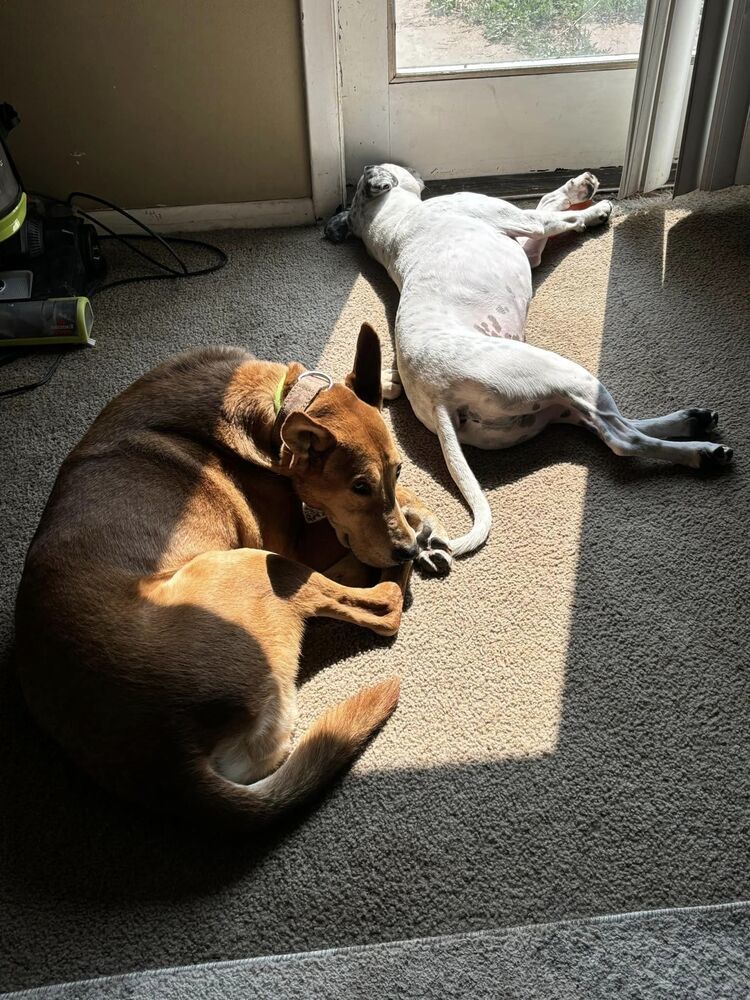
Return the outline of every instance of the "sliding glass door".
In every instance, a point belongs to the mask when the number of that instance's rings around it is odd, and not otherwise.
[[[414,167],[428,179],[489,176],[567,167],[574,169],[623,164],[646,0],[338,0],[341,88],[347,181],[355,181],[365,163],[390,160]]]

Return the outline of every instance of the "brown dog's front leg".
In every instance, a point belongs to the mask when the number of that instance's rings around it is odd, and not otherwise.
[[[348,622],[368,629],[380,635],[388,636],[395,635],[400,625],[403,603],[403,593],[399,583],[384,580],[372,587],[357,587],[343,586],[326,576],[313,572],[295,597],[298,607],[302,606],[305,617],[320,616]]]
[[[397,499],[407,521],[415,531],[420,551],[415,563],[422,569],[433,575],[445,575],[451,570],[452,556],[447,533],[439,519],[430,511],[413,491],[399,484],[397,488]]]
[[[384,569],[380,571],[380,582],[395,582],[401,590],[402,594],[405,594],[411,574],[413,563],[407,562]]]
[[[334,530],[325,518],[306,525],[294,552],[295,558],[305,565],[324,574],[329,578],[345,586],[366,588],[375,585],[380,578],[377,569],[367,566],[358,560],[354,554],[339,543]]]

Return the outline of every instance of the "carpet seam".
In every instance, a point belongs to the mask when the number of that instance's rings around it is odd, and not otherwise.
[[[162,973],[168,976],[177,973],[210,969],[225,970],[263,964],[278,965],[284,962],[298,962],[306,959],[341,958],[362,953],[383,950],[399,945],[411,945],[422,946],[441,941],[469,942],[497,935],[511,936],[531,931],[542,931],[553,928],[567,928],[626,922],[633,920],[675,915],[693,915],[710,912],[739,912],[750,907],[750,900],[735,900],[729,902],[678,907],[667,907],[588,916],[562,920],[523,924],[472,931],[352,945],[279,954],[251,956],[245,958],[204,962],[182,965],[148,968],[127,973],[45,984],[20,991],[0,994],[0,1000],[19,1000],[37,995],[42,991],[74,986],[89,986],[109,982],[125,982],[141,978],[145,975]]]

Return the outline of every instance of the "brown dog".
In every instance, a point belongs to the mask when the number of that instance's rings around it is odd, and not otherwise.
[[[411,560],[421,552],[450,559],[426,509],[396,482],[400,458],[380,414],[380,344],[371,327],[361,328],[354,368],[344,386],[292,366],[258,361],[240,348],[211,348],[182,355],[147,374],[108,405],[64,463],[27,557],[17,603],[18,674],[27,700],[39,723],[100,783],[126,797],[174,811],[251,826],[274,817],[322,788],[393,712],[400,692],[396,677],[363,690],[317,719],[290,756],[290,739],[296,716],[296,675],[304,622],[314,615],[348,621],[386,636],[397,632]],[[302,501],[328,517],[307,525]],[[382,568],[374,586],[369,566]]]

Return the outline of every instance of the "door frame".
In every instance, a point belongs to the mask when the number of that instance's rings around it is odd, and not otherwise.
[[[714,190],[735,184],[750,184],[750,116],[747,109],[750,96],[750,0],[712,0],[711,7],[705,8],[695,59],[695,65],[675,185],[675,194],[683,194],[695,189]]]
[[[565,62],[541,61],[506,65],[501,69],[478,66],[460,73],[435,71],[395,72],[395,0],[381,0],[374,9],[371,0],[348,0],[343,11],[339,0],[299,0],[307,108],[313,214],[318,221],[332,214],[346,200],[346,143],[343,125],[348,106],[355,98],[346,92],[339,40],[342,31],[355,30],[362,36],[388,38],[387,48],[380,47],[378,60],[371,60],[357,83],[357,100],[368,94],[371,109],[366,130],[349,136],[363,162],[378,158],[390,143],[388,88],[394,84],[439,84],[444,81],[477,80],[486,77],[504,78],[588,72],[633,71],[638,60],[626,57],[569,60]],[[652,0],[650,7],[671,6],[668,0]],[[346,23],[347,16],[354,22],[354,27]]]
[[[308,127],[312,205],[315,219],[319,221],[331,215],[345,200],[344,147],[342,106],[339,82],[338,17],[337,0],[299,0]]]
[[[647,5],[625,157],[618,197],[623,198],[652,191],[667,183],[679,150],[692,70],[692,45],[700,20],[700,0],[651,0]]]

